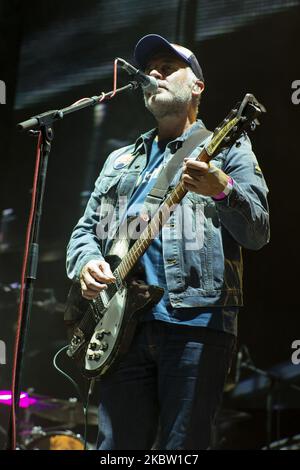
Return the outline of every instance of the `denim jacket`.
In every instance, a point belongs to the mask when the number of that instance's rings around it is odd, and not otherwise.
[[[243,304],[242,291],[242,258],[241,247],[258,250],[269,241],[269,221],[267,197],[268,190],[264,177],[252,150],[251,143],[247,135],[243,134],[234,145],[220,152],[211,162],[233,178],[233,188],[226,198],[219,201],[192,192],[188,192],[162,229],[161,233],[165,273],[171,305],[175,308],[190,307],[239,306]],[[78,281],[81,270],[87,262],[93,259],[102,259],[107,255],[112,243],[112,239],[118,225],[117,219],[121,209],[122,201],[130,198],[147,163],[147,151],[156,133],[155,129],[140,136],[135,143],[112,152],[107,159],[97,180],[83,216],[73,230],[67,249],[67,275],[74,281]],[[164,156],[164,164],[192,132],[204,124],[199,119],[184,134],[167,145]],[[196,158],[203,147],[203,143],[191,153],[190,158]],[[177,184],[181,175],[181,167],[173,180],[171,187]],[[109,229],[110,236],[103,237],[103,228]],[[114,207],[117,217],[111,217],[110,207]]]

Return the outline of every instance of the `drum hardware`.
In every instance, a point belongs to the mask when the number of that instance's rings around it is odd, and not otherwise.
[[[289,390],[289,397],[291,398],[291,392],[297,391],[297,403],[299,403],[299,398],[300,386],[298,385],[300,374],[300,365],[295,365],[290,361],[280,363],[275,365],[269,369],[264,370],[259,368],[255,365],[246,345],[242,345],[238,354],[237,375],[238,378],[236,386],[228,395],[228,399],[237,401],[241,407],[241,400],[245,400],[249,407],[249,401],[259,397],[263,399],[266,412],[266,449],[271,449],[274,424],[273,412],[277,413],[277,422],[279,422],[280,412],[284,405],[280,398],[280,392],[284,390]],[[240,374],[241,370],[245,370],[254,374],[245,379],[240,382]],[[277,433],[280,437],[280,428],[277,423]]]

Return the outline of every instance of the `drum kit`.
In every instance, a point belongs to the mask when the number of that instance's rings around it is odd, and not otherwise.
[[[94,450],[96,447],[87,441],[85,448],[84,440],[81,434],[74,431],[79,426],[84,426],[86,420],[88,426],[92,426],[97,432],[98,418],[98,411],[96,406],[90,404],[86,418],[83,411],[83,405],[76,398],[60,399],[33,393],[30,389],[28,392],[22,392],[20,396],[20,408],[18,442],[18,449],[23,450],[85,450]],[[249,420],[250,415],[241,411],[226,409],[221,409],[218,418],[213,438],[213,448],[217,449],[220,448],[222,438],[229,428],[236,423]],[[4,390],[0,392],[0,405],[11,405],[11,392]],[[36,424],[36,418],[41,418],[43,422],[47,421],[47,426],[41,426]]]
[[[54,398],[38,394],[22,392],[20,396],[20,408],[18,442],[17,448],[21,450],[84,450],[85,447],[82,435],[73,431],[74,428],[85,424],[86,419],[89,426],[97,426],[98,418],[97,407],[93,405],[89,406],[86,418],[83,412],[83,405],[75,398],[70,398],[67,400]],[[11,406],[11,392],[4,390],[0,392],[0,405]],[[48,427],[34,425],[32,421],[32,416],[41,418],[45,421],[53,423],[53,425]],[[94,446],[87,442],[86,447],[87,450],[93,450]]]

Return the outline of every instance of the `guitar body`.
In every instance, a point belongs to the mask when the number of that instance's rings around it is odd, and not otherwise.
[[[154,306],[161,298],[164,292],[162,288],[155,286],[149,286],[139,279],[141,269],[136,269],[126,280],[118,285],[114,284],[108,285],[108,289],[101,292],[95,301],[90,301],[83,299],[79,284],[73,284],[68,297],[67,308],[65,315],[66,323],[72,331],[71,340],[67,353],[71,357],[77,362],[84,375],[90,378],[100,377],[115,368],[121,358],[128,350],[138,323],[140,314]],[[128,251],[129,245],[127,239],[118,239],[113,245],[105,260],[110,264],[112,271],[116,269]]]

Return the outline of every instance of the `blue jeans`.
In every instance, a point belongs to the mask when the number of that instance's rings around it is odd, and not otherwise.
[[[206,328],[177,325],[159,321],[147,321],[139,325],[129,351],[114,372],[102,378],[99,385],[100,395],[98,449],[103,450],[192,449],[196,450],[207,449],[210,444],[212,427],[219,406],[221,402],[224,385],[231,360],[235,337],[227,333]]]

